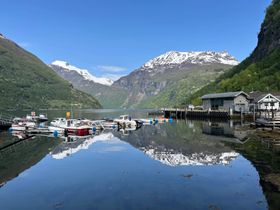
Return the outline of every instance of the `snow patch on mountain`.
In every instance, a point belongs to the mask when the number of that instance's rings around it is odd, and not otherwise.
[[[4,35],[0,33],[0,38],[5,39]]]
[[[185,63],[194,64],[201,64],[199,65],[208,64],[212,64],[216,63],[223,64],[231,65],[233,66],[239,64],[239,62],[232,56],[227,52],[215,52],[211,51],[199,52],[182,52],[170,51],[155,58],[149,61],[142,66],[143,70],[165,65],[176,65]]]
[[[234,152],[226,152],[218,154],[214,154],[194,153],[189,155],[185,155],[181,153],[176,153],[169,151],[157,151],[156,149],[152,148],[149,149],[145,148],[141,148],[142,151],[147,155],[153,159],[159,161],[164,164],[167,165],[171,166],[202,165],[219,165],[217,164],[227,165],[239,155],[238,153]]]
[[[112,80],[108,78],[100,77],[96,77],[92,75],[89,71],[85,69],[81,69],[72,65],[71,65],[65,61],[55,60],[57,61],[52,62],[51,65],[52,66],[60,67],[66,71],[75,71],[82,76],[86,80],[93,81],[93,82],[108,86],[111,86],[113,84],[113,80]]]

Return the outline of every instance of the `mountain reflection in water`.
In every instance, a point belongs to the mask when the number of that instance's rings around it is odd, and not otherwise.
[[[54,159],[62,159],[66,157],[76,153],[80,151],[81,150],[85,150],[89,148],[92,144],[98,141],[107,141],[113,139],[114,137],[112,133],[103,133],[95,136],[81,137],[64,137],[64,142],[59,145],[50,153]]]
[[[280,167],[272,161],[279,160],[279,153],[275,152],[271,154],[267,152],[265,162],[261,155],[263,145],[254,143],[254,152],[252,152],[252,137],[248,136],[248,132],[239,128],[241,124],[230,122],[177,121],[170,123],[143,126],[140,130],[121,132],[115,131],[105,132],[85,138],[58,139],[43,137],[37,137],[15,146],[10,155],[7,150],[1,152],[0,173],[2,186],[0,190],[1,208],[6,209],[16,209],[21,206],[27,209],[54,209],[58,202],[65,209],[86,209],[90,208],[101,209],[209,209],[213,208],[222,209],[266,209],[268,205],[270,209],[276,209],[280,205],[274,200],[279,198],[279,193],[266,182],[268,173],[278,173]],[[25,185],[30,186],[30,193],[22,192],[18,186]],[[19,199],[17,203],[10,201],[10,195],[16,195]],[[33,207],[29,208],[30,196],[33,197]],[[28,170],[28,176],[23,176],[26,172]],[[177,200],[174,204],[173,198]]]
[[[203,165],[228,164],[239,155],[231,148],[225,145],[223,142],[230,141],[238,143],[242,142],[236,138],[225,138],[220,141],[216,138],[210,138],[202,132],[201,128],[194,126],[190,120],[188,125],[182,123],[168,124],[164,124],[153,126],[147,126],[143,129],[133,132],[129,135],[123,135],[120,133],[113,134],[120,139],[129,143],[153,159],[159,161],[164,164],[172,166],[195,165]],[[206,127],[203,123],[203,132]]]

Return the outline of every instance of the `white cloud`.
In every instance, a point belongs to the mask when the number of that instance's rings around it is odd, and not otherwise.
[[[114,66],[101,65],[97,66],[97,68],[99,71],[111,73],[116,73],[123,72],[127,70],[125,67],[115,66]]]

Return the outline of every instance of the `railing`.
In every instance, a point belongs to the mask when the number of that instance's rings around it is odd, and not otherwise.
[[[11,126],[14,116],[13,118],[12,116],[1,113],[0,114],[0,126]]]
[[[176,109],[173,108],[169,109],[163,109],[165,116],[165,117],[180,118],[194,117],[199,118],[230,118],[230,114],[229,111],[225,110],[196,110],[180,109]]]

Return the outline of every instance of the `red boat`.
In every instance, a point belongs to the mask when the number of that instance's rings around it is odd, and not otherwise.
[[[71,135],[82,136],[90,135],[91,133],[90,134],[91,127],[87,126],[80,126],[76,127],[65,127],[65,129],[67,133],[67,134]]]
[[[69,135],[83,136],[90,135],[91,133],[92,127],[87,125],[85,125],[79,120],[73,119],[57,118],[51,122],[51,125],[55,127],[62,128],[65,130],[65,134],[66,136]]]

